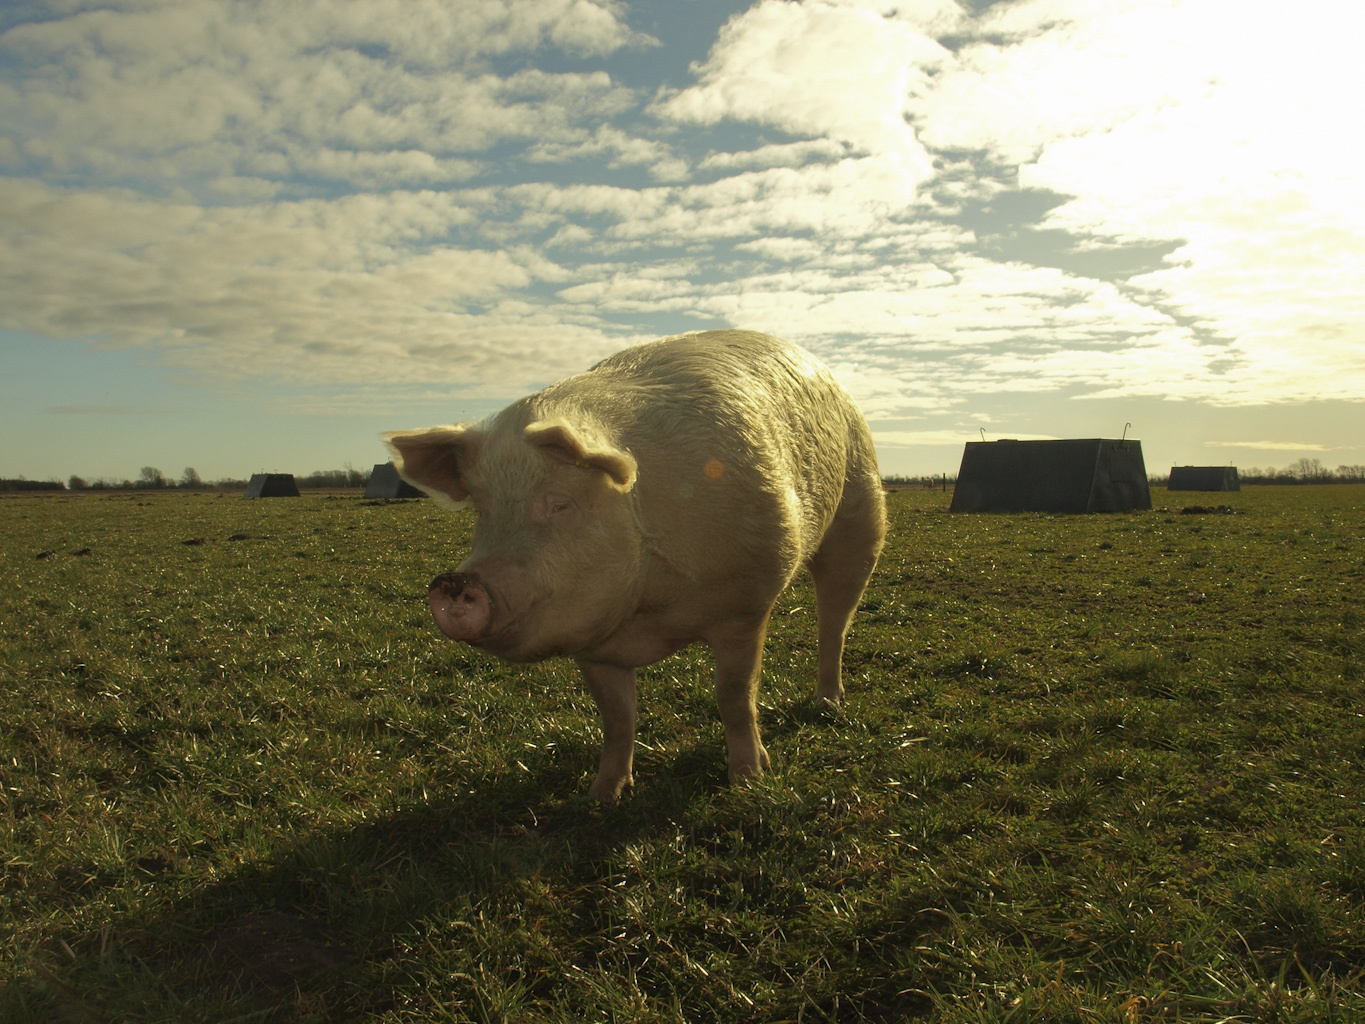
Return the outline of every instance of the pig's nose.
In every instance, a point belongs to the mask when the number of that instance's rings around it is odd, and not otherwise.
[[[475,643],[488,633],[492,617],[492,607],[488,594],[475,576],[457,572],[449,572],[436,577],[430,585],[428,596],[429,604],[434,620],[444,634],[457,641]]]

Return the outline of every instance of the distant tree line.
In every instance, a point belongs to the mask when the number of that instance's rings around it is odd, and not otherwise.
[[[956,484],[956,475],[937,474],[916,476],[898,475],[882,476],[882,484],[906,488],[935,489],[945,489]]]
[[[230,490],[246,488],[247,479],[224,478],[205,482],[193,467],[186,467],[178,479],[169,478],[160,470],[151,466],[142,468],[137,480],[85,479],[73,474],[65,484],[57,480],[37,481],[24,478],[0,479],[0,492],[147,490],[177,489],[184,490]],[[1275,484],[1365,483],[1365,465],[1341,465],[1330,471],[1319,459],[1302,458],[1282,469],[1251,467],[1239,470],[1239,480],[1245,484]],[[348,464],[344,469],[314,471],[306,476],[296,476],[296,482],[301,490],[364,488],[369,482],[369,472],[355,469]],[[884,485],[928,489],[946,489],[955,485],[956,475],[938,474],[934,475],[890,475],[881,477]],[[1154,486],[1167,486],[1169,475],[1149,475],[1149,483]]]
[[[139,477],[133,480],[100,478],[88,480],[74,474],[64,483],[58,480],[35,481],[24,478],[0,479],[0,492],[32,491],[37,492],[70,491],[223,490],[245,489],[248,479],[224,478],[206,482],[193,467],[186,467],[178,479],[169,477],[156,467],[146,466],[141,469]],[[330,489],[363,488],[368,484],[370,472],[355,469],[348,464],[344,469],[314,471],[306,476],[296,476],[296,482],[300,489]]]
[[[305,477],[296,477],[296,482],[300,489],[318,489],[363,488],[368,484],[370,472],[357,470],[348,465],[344,470],[316,471]]]
[[[12,479],[0,479],[0,492],[39,491],[58,491],[65,490],[65,486],[59,481],[34,481],[20,477]]]

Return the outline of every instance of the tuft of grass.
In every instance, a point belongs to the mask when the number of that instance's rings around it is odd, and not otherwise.
[[[0,498],[0,850],[4,865],[0,1016],[4,1021],[835,1021],[1320,1022],[1365,1020],[1365,727],[1360,698],[1365,488],[1248,488],[1234,497],[1236,515],[952,516],[942,492],[891,493],[892,536],[848,641],[846,703],[835,710],[814,699],[814,599],[804,579],[781,599],[771,627],[761,705],[773,771],[748,786],[728,787],[706,651],[694,648],[643,671],[635,791],[614,808],[587,800],[601,729],[570,663],[510,667],[440,639],[426,614],[426,581],[462,558],[470,522],[421,502],[370,503],[342,496],[247,502],[190,494]]]

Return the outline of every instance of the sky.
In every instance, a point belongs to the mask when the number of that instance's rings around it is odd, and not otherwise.
[[[1359,39],[1365,38],[1365,6],[1349,0],[1230,4],[1223,0],[343,0],[9,0],[0,7],[0,430],[0,477],[126,479],[153,465],[174,479],[191,466],[205,479],[369,465],[386,459],[379,432],[477,418],[630,344],[688,331],[737,326],[784,336],[823,358],[858,401],[872,426],[884,474],[955,473],[967,440],[1126,436],[1141,440],[1150,473],[1178,465],[1282,466],[1310,457],[1329,467],[1365,464],[1365,215]]]

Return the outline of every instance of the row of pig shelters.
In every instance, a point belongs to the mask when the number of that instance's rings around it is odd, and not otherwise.
[[[425,496],[423,492],[409,484],[400,477],[393,463],[374,464],[364,495],[367,499],[410,498],[420,498]],[[245,498],[285,497],[300,496],[300,492],[293,474],[259,473],[251,477],[244,494]]]
[[[951,504],[951,511],[982,512],[1014,512],[1093,513],[1151,509],[1152,505],[1140,441],[1095,438],[1030,441],[1009,440],[966,443]]]
[[[1230,466],[1178,466],[1171,469],[1167,487],[1168,491],[1240,491],[1240,482],[1237,468]]]

